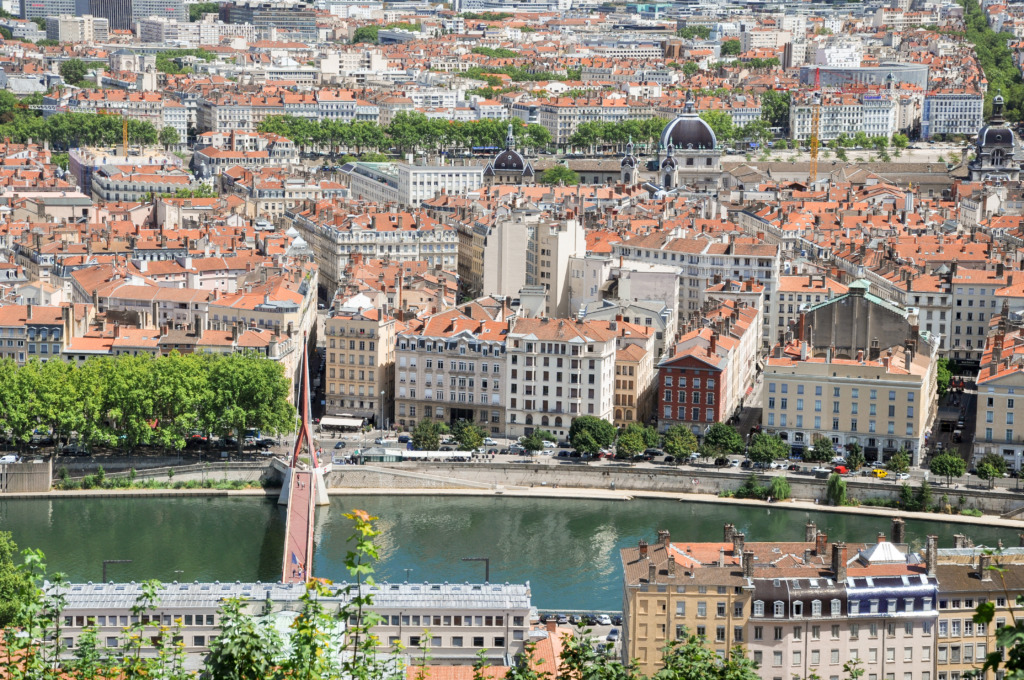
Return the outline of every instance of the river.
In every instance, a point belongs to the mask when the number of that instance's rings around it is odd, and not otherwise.
[[[749,541],[803,540],[805,522],[810,518],[834,540],[873,541],[879,531],[889,534],[889,521],[880,517],[726,505],[655,500],[615,501],[539,499],[501,497],[333,496],[330,508],[318,510],[314,575],[344,581],[344,559],[352,526],[342,515],[349,509],[362,508],[380,518],[378,580],[482,581],[485,564],[460,560],[464,557],[490,557],[490,579],[496,582],[531,582],[534,604],[542,609],[611,610],[621,609],[621,567],[618,550],[642,538],[653,540],[658,529],[669,529],[673,540],[721,541],[723,524],[732,521]],[[74,581],[101,581],[103,560],[131,559],[132,563],[108,565],[108,580],[141,580],[276,581],[280,574],[285,512],[271,500],[251,498],[188,498],[0,500],[0,529],[10,530],[20,547],[35,547],[45,553],[50,570],[63,572]],[[953,533],[967,533],[977,544],[1017,546],[1017,530],[931,521],[907,520],[907,535],[913,547],[921,546],[927,533],[938,534],[941,548],[951,546]]]

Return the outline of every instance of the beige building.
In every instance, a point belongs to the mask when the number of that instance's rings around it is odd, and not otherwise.
[[[543,298],[531,312],[532,316],[566,317],[578,311],[570,308],[570,258],[581,257],[586,253],[585,232],[581,222],[570,214],[553,220],[541,211],[517,209],[507,215],[497,217],[489,224],[480,223],[473,226],[471,239],[463,236],[463,242],[471,242],[471,256],[460,260],[460,272],[470,293],[518,297],[525,286],[543,293]]]
[[[849,443],[859,443],[868,461],[886,460],[903,447],[911,454],[914,467],[921,464],[922,448],[936,412],[936,387],[937,343],[932,335],[918,330],[916,316],[868,293],[865,282],[854,282],[847,293],[806,309],[784,343],[776,346],[765,364],[762,391],[762,426],[788,441],[798,454],[820,437],[828,437],[840,454]]]
[[[994,333],[988,336],[977,381],[977,392],[974,445],[974,456],[976,460],[988,454],[998,454],[1003,456],[1008,469],[1020,471],[1024,460],[1024,428],[1017,428],[1015,420],[1020,417],[1015,401],[1024,394],[1024,333],[1017,323],[1011,329],[1008,317],[1008,304],[1004,304]]]
[[[1017,597],[1024,593],[1024,548],[1003,548],[993,555],[985,546],[973,547],[964,536],[958,535],[954,537],[954,549],[938,550],[939,564],[937,570],[940,586],[935,658],[936,666],[936,680],[960,680],[972,672],[976,672],[984,662],[987,653],[1000,649],[995,636],[998,628],[1008,624],[1012,626],[1013,614],[1012,609]],[[973,622],[974,610],[980,602],[991,602],[995,607],[993,625]],[[990,671],[977,677],[990,680],[994,677]],[[995,573],[991,567],[1002,569],[1002,573]]]
[[[397,321],[379,309],[358,303],[362,295],[341,304],[324,322],[326,348],[325,383],[326,414],[332,416],[347,415],[374,421],[380,428],[393,420],[392,405],[394,401],[395,354]]]

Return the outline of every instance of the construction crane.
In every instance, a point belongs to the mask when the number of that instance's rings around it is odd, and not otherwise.
[[[820,69],[815,68],[815,86],[812,98],[811,113],[810,150],[809,179],[809,188],[816,182],[818,171],[818,162],[821,106],[820,75]]]

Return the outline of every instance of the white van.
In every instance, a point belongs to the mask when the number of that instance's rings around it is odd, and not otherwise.
[[[14,464],[19,462],[18,457],[12,453],[7,455],[0,456],[0,465],[5,464]]]

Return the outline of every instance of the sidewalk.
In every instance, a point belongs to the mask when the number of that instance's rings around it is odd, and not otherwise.
[[[692,493],[557,487],[503,487],[494,489],[456,489],[332,488],[327,492],[333,496],[462,496],[479,497],[500,495],[510,497],[603,500],[624,501],[639,499],[656,499],[686,502],[751,506],[770,509],[853,514],[887,518],[898,517],[925,520],[1020,529],[1024,527],[1024,521],[1001,518],[989,515],[978,517],[902,511],[890,508],[870,507],[839,507],[822,505],[806,500],[791,500],[768,504],[762,500],[727,498],[706,494]]]

